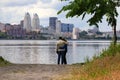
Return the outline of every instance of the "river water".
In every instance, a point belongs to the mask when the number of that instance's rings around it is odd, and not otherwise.
[[[57,55],[55,50],[56,46],[56,40],[0,40],[0,56],[1,56],[5,59],[11,62],[11,63],[22,64],[57,64]],[[107,49],[110,44],[111,41],[105,41],[101,40],[103,41],[97,40],[87,40],[83,41],[79,40],[80,41],[77,40],[73,41],[68,41],[69,45],[68,44],[68,49],[67,56],[66,54],[68,64],[81,63],[83,63],[84,62],[86,58],[88,58],[93,59],[91,58],[95,55],[99,55],[99,54],[103,49]]]

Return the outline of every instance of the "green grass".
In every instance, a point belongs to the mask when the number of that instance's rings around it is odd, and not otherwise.
[[[4,58],[0,56],[0,67],[8,65],[12,64],[11,63],[4,59],[2,59]]]
[[[104,50],[103,51],[100,56],[101,57],[110,56],[114,56],[119,53],[120,55],[120,44],[115,45],[111,44],[108,49]]]
[[[61,79],[64,80],[120,80],[120,75],[119,77],[120,71],[120,44],[118,44],[115,46],[111,44],[108,49],[104,50],[103,51],[99,56],[95,56],[93,60],[89,60],[87,57],[86,61],[87,61],[84,65],[78,64],[74,65],[76,64],[73,65],[71,72],[71,76],[66,78],[67,79]],[[65,76],[67,76],[66,74]]]

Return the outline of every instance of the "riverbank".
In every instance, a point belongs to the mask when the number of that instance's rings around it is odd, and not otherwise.
[[[46,64],[48,65],[44,64],[14,64],[10,63],[2,58],[1,56],[0,59],[0,80],[55,80],[59,79],[63,76],[67,74],[71,74],[69,73],[71,69],[71,65],[61,65],[53,64],[55,65]]]
[[[73,68],[72,66],[71,76],[70,76],[66,78],[61,79],[64,80],[120,80],[120,44],[116,45],[117,46],[113,45],[110,45],[108,49],[107,50],[103,50],[103,51],[100,55],[100,56],[93,57],[93,60],[89,61],[88,59],[86,63],[86,65],[85,63],[82,67],[80,64],[75,64]]]
[[[29,65],[31,64],[12,64],[7,66],[1,67],[0,68],[0,80],[56,80],[61,78],[65,78],[66,77],[65,75],[67,74],[67,78],[69,74],[70,76],[71,65],[51,65],[39,64],[41,65],[33,64]]]

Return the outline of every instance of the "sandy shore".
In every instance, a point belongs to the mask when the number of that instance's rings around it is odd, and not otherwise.
[[[57,80],[57,78],[60,78],[66,75],[66,74],[68,75],[70,74],[71,66],[69,65],[49,65],[41,64],[39,65],[35,64],[29,65],[31,64],[16,64],[12,65],[3,67],[0,67],[0,80]]]

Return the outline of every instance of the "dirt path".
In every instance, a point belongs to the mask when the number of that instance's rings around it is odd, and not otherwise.
[[[56,78],[59,78],[65,76],[66,74],[69,75],[71,67],[70,65],[43,65],[45,64],[41,65],[30,65],[24,64],[18,65],[17,64],[13,65],[4,67],[0,67],[0,80],[59,80]]]

